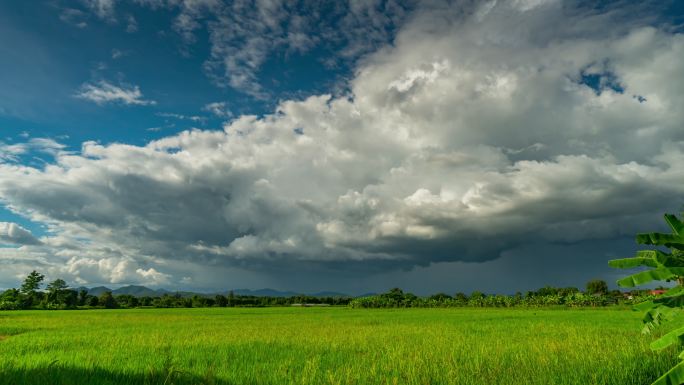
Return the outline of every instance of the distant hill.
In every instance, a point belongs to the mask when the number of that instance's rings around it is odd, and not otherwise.
[[[310,296],[317,297],[350,297],[348,294],[336,292],[328,291],[322,291],[324,292],[313,293],[315,294],[310,294]]]
[[[257,290],[241,289],[233,290],[233,294],[244,296],[255,296],[260,297],[264,296],[273,297],[291,297],[295,296],[304,295],[314,297],[349,297],[349,295],[342,293],[329,291],[325,291],[311,294],[301,293],[289,291],[280,291],[272,289],[267,288]],[[227,292],[223,295],[226,295],[230,292]]]
[[[113,290],[103,286],[98,286],[100,287],[89,288],[91,289],[86,288],[87,291],[89,295],[99,296],[106,292],[113,292]]]
[[[136,285],[130,285],[121,287],[117,289],[112,289],[102,286],[91,288],[81,287],[75,288],[75,291],[86,290],[90,295],[99,296],[108,291],[115,295],[132,295],[138,297],[142,297],[146,296],[153,297],[162,296],[165,294],[173,295],[177,294],[183,297],[191,297],[195,295],[204,296],[213,296],[220,294],[227,296],[230,291],[219,293],[202,293],[186,291],[171,291],[163,289],[154,290],[144,286]],[[232,290],[235,295],[245,296],[268,297],[290,297],[302,295],[302,293],[287,291],[280,291],[268,288],[255,290],[245,289],[238,289]],[[349,295],[343,293],[328,291],[320,292],[306,295],[316,297],[349,297]]]
[[[111,292],[115,295],[121,295],[125,294],[140,297],[148,296],[152,297],[162,295],[164,294],[156,290],[151,289],[143,286],[129,285],[130,286],[125,286],[114,290]]]
[[[252,290],[248,289],[240,289],[232,290],[234,294],[243,296],[270,297],[290,297],[300,295],[300,293],[293,292],[289,291],[280,291],[272,289],[267,288],[265,289]],[[226,295],[230,292],[222,293],[222,294]]]

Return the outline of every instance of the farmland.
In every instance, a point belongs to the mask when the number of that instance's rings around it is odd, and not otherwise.
[[[653,353],[647,347],[653,336],[641,336],[639,314],[620,308],[579,309],[397,309],[293,308],[274,308],[132,309],[128,310],[47,311],[0,312],[0,384],[348,384],[643,384],[651,382],[676,362],[675,350]]]

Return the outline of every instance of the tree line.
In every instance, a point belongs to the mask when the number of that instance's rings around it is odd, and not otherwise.
[[[178,294],[165,294],[161,296],[145,296],[139,297],[127,294],[115,295],[108,291],[98,296],[92,295],[85,290],[72,290],[63,279],[57,279],[47,284],[43,290],[45,276],[33,270],[25,279],[20,288],[12,288],[0,294],[0,310],[19,310],[38,309],[49,310],[53,309],[116,308],[131,308],[146,307],[169,308],[216,307],[252,307],[275,306],[288,306],[296,304],[321,305],[348,305],[351,298],[347,297],[317,297],[302,295],[287,297],[253,296],[236,295],[231,291],[226,295],[218,294],[213,296],[195,295],[191,297],[185,297]]]
[[[617,290],[609,291],[606,282],[601,280],[593,280],[587,283],[586,291],[583,292],[574,287],[559,288],[548,286],[523,294],[519,292],[513,295],[487,294],[477,291],[470,294],[458,293],[452,296],[441,292],[428,297],[421,297],[405,292],[398,287],[382,294],[351,299],[349,306],[353,308],[391,308],[414,307],[531,307],[554,306],[581,307],[591,307],[617,305],[631,305],[655,298],[652,290],[636,290],[629,292],[624,292]]]
[[[569,306],[603,306],[622,303],[627,304],[635,303],[651,298],[649,290],[635,291],[628,294],[617,290],[609,291],[606,282],[599,280],[589,281],[585,293],[574,287],[563,288],[545,287],[524,294],[504,295],[497,294],[489,295],[476,291],[468,295],[461,293],[451,295],[440,293],[427,297],[420,297],[397,288],[391,290],[386,293],[356,298],[344,297],[317,297],[302,295],[286,297],[252,296],[236,295],[231,291],[226,295],[218,294],[213,296],[197,295],[186,297],[176,294],[165,294],[161,296],[145,296],[139,297],[128,294],[114,295],[108,291],[98,296],[92,295],[85,290],[70,289],[64,280],[56,279],[43,287],[45,276],[33,270],[25,279],[20,288],[7,290],[0,295],[0,310],[44,309],[131,308],[147,307],[160,308],[244,307],[311,305],[349,306],[355,308],[426,307],[496,307],[564,305]]]

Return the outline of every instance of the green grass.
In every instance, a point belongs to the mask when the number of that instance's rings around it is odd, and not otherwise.
[[[479,309],[427,309],[359,310],[344,308],[212,308],[208,309],[160,309],[0,312],[0,355],[0,384],[428,384],[648,384],[676,362],[675,350],[652,354],[647,347],[653,336],[641,336],[639,314],[628,310],[608,309],[575,310]]]

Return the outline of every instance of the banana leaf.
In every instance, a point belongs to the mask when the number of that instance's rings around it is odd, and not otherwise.
[[[676,286],[672,288],[671,288],[661,295],[661,299],[662,297],[666,297],[675,296],[680,294],[684,294],[684,286]]]
[[[666,280],[671,279],[677,276],[684,276],[684,267],[663,267],[655,269],[640,272],[624,278],[617,281],[618,285],[624,287],[632,287],[653,281],[654,280]]]
[[[642,334],[649,334],[653,330],[664,322],[672,319],[679,313],[679,309],[669,308],[669,307],[657,305],[653,308],[647,311],[644,315],[642,321],[644,323],[644,327],[642,330]]]
[[[684,224],[675,216],[671,214],[665,214],[665,219],[672,230],[674,234],[656,233],[657,232],[649,233],[643,233],[637,234],[636,239],[637,243],[642,244],[666,246],[680,250],[684,250]]]
[[[640,266],[660,267],[658,262],[654,258],[650,257],[635,257],[631,258],[627,258],[611,260],[608,263],[610,267],[617,268],[632,268]]]
[[[684,235],[684,223],[679,220],[675,215],[671,214],[665,214],[664,216],[665,220],[673,231],[674,234],[680,236]]]
[[[650,344],[650,348],[655,351],[656,350],[660,350],[677,343],[681,342],[682,338],[682,335],[684,335],[684,327],[680,327],[666,334],[654,341]]]
[[[681,362],[675,366],[662,376],[652,383],[652,385],[679,385],[684,383],[684,362]]]
[[[680,294],[678,295],[673,295],[660,297],[652,301],[656,304],[672,308],[677,307],[684,307],[684,294]]]

